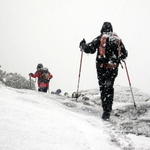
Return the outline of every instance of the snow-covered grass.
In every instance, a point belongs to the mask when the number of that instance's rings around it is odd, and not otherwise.
[[[35,92],[37,91],[13,89],[0,85],[0,150],[70,150],[116,150],[120,149],[129,150],[150,150],[149,124],[150,114],[149,110],[150,104],[148,95],[137,92],[136,97],[140,97],[137,103],[137,110],[134,109],[130,100],[126,95],[126,91],[123,92],[124,87],[118,88],[121,90],[114,94],[118,97],[121,95],[121,91],[125,95],[124,99],[126,99],[129,103],[120,102],[120,98],[114,101],[113,111],[111,115],[111,119],[108,122],[101,120],[101,116],[102,110],[98,90],[90,90],[82,91],[83,97],[86,95],[89,99],[85,99],[79,98],[78,103],[74,99],[63,96],[54,95]]]
[[[115,109],[112,114],[112,123],[120,129],[124,131],[126,133],[132,133],[138,135],[143,135],[147,137],[150,137],[150,102],[146,102],[148,103],[138,103],[138,107],[135,109],[133,106],[129,105],[125,106],[121,108]]]
[[[112,128],[117,132],[121,132],[127,136],[125,137],[129,137],[132,138],[132,142],[131,146],[128,146],[128,149],[139,149],[145,150],[146,149],[150,150],[150,145],[145,144],[144,140],[145,141],[149,141],[150,143],[150,97],[149,95],[144,93],[138,89],[134,88],[133,89],[134,96],[137,108],[135,110],[133,103],[133,101],[129,87],[123,87],[119,85],[115,86],[115,94],[114,99],[113,110],[111,114],[111,118],[109,122]],[[83,104],[86,104],[88,108],[89,106],[96,109],[92,109],[94,110],[89,112],[91,113],[96,112],[98,104],[100,106],[99,110],[101,113],[101,104],[100,100],[99,91],[98,89],[91,89],[93,90],[89,90],[81,91],[81,97],[79,98],[79,102]],[[115,134],[112,135],[113,139],[115,139]],[[141,139],[143,140],[139,140],[139,143],[137,142],[138,140],[136,139]],[[85,98],[86,96],[86,103],[84,102]],[[117,140],[119,140],[118,137]]]

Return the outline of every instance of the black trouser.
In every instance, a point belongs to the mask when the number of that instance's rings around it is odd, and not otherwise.
[[[114,69],[112,69],[104,67],[100,67],[100,64],[97,63],[96,65],[97,71],[97,76],[100,89],[102,103],[103,111],[106,112],[111,112],[112,108],[114,93],[114,89],[113,87],[115,79],[118,73],[118,67]]]
[[[42,88],[39,87],[38,90],[40,92],[45,92],[46,93],[48,89],[48,87]]]

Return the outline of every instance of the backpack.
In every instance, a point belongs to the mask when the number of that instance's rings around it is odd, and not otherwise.
[[[99,52],[100,56],[105,58],[106,56],[105,57],[106,51],[106,47],[108,43],[109,45],[109,46],[114,48],[115,46],[118,51],[118,56],[120,56],[120,51],[121,51],[120,47],[121,39],[117,36],[118,35],[112,32],[108,32],[110,33],[106,33],[102,34],[101,39],[100,37],[100,41]]]
[[[47,68],[42,68],[42,73],[41,78],[45,80],[48,80],[49,81],[51,77],[49,72]]]

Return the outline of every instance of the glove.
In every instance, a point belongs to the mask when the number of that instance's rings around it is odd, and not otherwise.
[[[79,46],[81,49],[81,50],[85,50],[84,49],[86,45],[86,42],[84,38],[80,43]]]
[[[34,73],[29,73],[29,76],[32,76],[33,74]]]

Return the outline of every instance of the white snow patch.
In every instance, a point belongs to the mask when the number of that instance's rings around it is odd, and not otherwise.
[[[89,116],[71,111],[60,104],[53,99],[49,99],[45,97],[45,94],[39,93],[33,91],[27,90],[16,90],[9,88],[0,87],[0,141],[0,150],[78,150],[97,150],[104,149],[102,150],[120,149],[117,145],[109,140],[109,134],[106,133],[104,129],[105,127],[102,121],[95,117]]]

